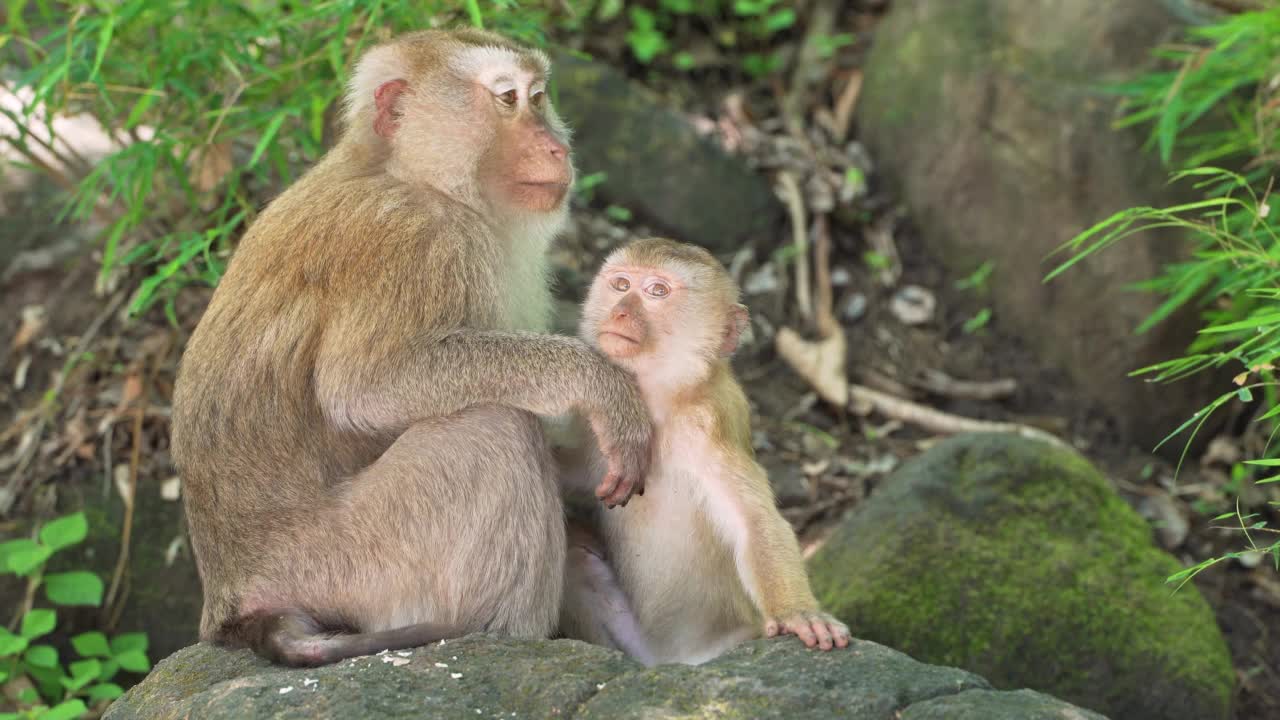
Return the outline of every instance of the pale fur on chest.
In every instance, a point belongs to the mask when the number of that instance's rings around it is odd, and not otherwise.
[[[550,227],[535,227],[517,233],[508,240],[508,251],[497,269],[497,280],[500,288],[499,325],[502,329],[538,332],[547,332],[550,328],[552,297],[549,285],[549,261],[547,249],[557,229]]]
[[[698,663],[713,658],[737,643],[759,634],[760,620],[738,576],[727,526],[737,522],[737,511],[725,504],[727,485],[734,480],[716,463],[704,431],[682,426],[680,418],[669,418],[658,441],[644,496],[633,497],[626,507],[602,511],[602,524],[615,568],[657,662]]]

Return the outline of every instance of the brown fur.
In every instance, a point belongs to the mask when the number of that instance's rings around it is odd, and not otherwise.
[[[470,31],[416,33],[371,51],[357,71],[344,138],[320,163],[267,207],[246,234],[185,352],[175,391],[172,446],[184,483],[184,500],[205,598],[200,638],[244,646],[289,664],[317,664],[382,647],[403,647],[479,629],[537,638],[552,630],[561,594],[564,528],[552,461],[537,417],[579,409],[590,415],[612,455],[609,498],[622,502],[639,484],[647,464],[650,429],[644,407],[630,379],[579,340],[545,335],[549,297],[544,273],[546,244],[564,219],[563,194],[551,211],[514,206],[478,168],[488,144],[508,142],[534,124],[563,150],[564,130],[552,108],[501,115],[487,91],[446,68],[466,47],[518,48],[500,36]],[[391,108],[359,93],[405,80]],[[395,112],[390,138],[373,132],[379,113]],[[519,49],[519,65],[542,69],[541,57]]]
[[[580,531],[570,543],[561,631],[566,635],[622,649],[646,663],[706,661],[746,638],[794,632],[810,647],[847,647],[848,628],[820,610],[811,591],[795,534],[778,511],[766,474],[753,457],[747,399],[725,356],[734,349],[745,319],[736,288],[722,266],[706,250],[652,238],[631,244],[610,256],[591,289],[584,310],[581,335],[590,342],[599,342],[601,332],[620,332],[657,341],[639,347],[611,342],[600,347],[619,350],[613,358],[636,374],[657,428],[649,492],[623,510],[598,515],[603,550],[593,550]],[[566,453],[570,467],[565,480],[572,486],[583,468],[590,468],[590,454],[575,460]],[[645,297],[642,290],[656,278],[673,288],[667,297]],[[621,292],[612,284],[621,276],[631,288]]]

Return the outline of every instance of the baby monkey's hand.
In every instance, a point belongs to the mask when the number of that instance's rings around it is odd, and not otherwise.
[[[829,650],[834,647],[843,648],[848,647],[851,637],[847,626],[827,613],[819,611],[800,611],[780,617],[765,619],[765,636],[774,637],[780,634],[795,634],[809,648],[817,647],[823,650]]]

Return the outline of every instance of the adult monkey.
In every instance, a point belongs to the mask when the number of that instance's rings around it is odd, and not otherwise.
[[[610,462],[596,494],[612,507],[643,488],[651,434],[647,412],[630,377],[577,339],[548,336],[547,245],[566,219],[566,197],[573,175],[564,127],[546,95],[547,58],[491,33],[461,30],[416,32],[370,50],[358,64],[348,92],[345,135],[320,163],[267,207],[246,234],[186,349],[174,395],[172,453],[184,479],[186,512],[205,595],[200,638],[245,647],[287,665],[312,665],[480,630],[542,638],[554,629],[561,599],[565,533],[554,467],[536,416],[585,410]]]

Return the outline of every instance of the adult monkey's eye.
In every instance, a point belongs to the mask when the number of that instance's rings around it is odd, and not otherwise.
[[[649,294],[655,297],[666,297],[670,292],[669,286],[661,282],[657,282],[650,286],[648,289]]]
[[[535,107],[540,107],[544,98],[545,92],[541,90],[535,90],[530,96],[530,103]]]
[[[498,95],[504,104],[510,106],[514,106],[517,101],[517,92],[515,89],[511,89]]]
[[[624,277],[616,277],[610,282],[610,286],[615,290],[619,292],[627,292],[630,288],[630,282]]]

